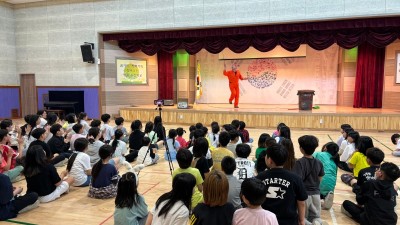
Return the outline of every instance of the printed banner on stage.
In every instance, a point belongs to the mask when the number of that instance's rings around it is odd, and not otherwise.
[[[201,65],[202,83],[203,95],[198,99],[198,103],[227,103],[230,95],[229,83],[227,77],[223,75],[225,61],[227,70],[231,70],[234,65],[243,76],[249,79],[239,81],[240,94],[239,103],[266,104],[298,104],[297,90],[315,90],[314,104],[337,104],[337,85],[338,79],[337,75],[338,63],[338,45],[332,45],[331,47],[322,51],[315,50],[307,46],[306,57],[280,58],[248,59],[224,60],[219,60],[219,55],[209,53],[205,50],[200,51],[195,57]]]
[[[148,84],[147,75],[147,61],[145,60],[138,59],[116,58],[117,72],[117,84],[137,85]]]

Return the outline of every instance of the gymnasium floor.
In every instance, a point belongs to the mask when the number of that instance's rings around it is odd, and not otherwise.
[[[42,204],[36,209],[20,215],[16,218],[10,221],[0,223],[5,224],[17,223],[22,224],[106,224],[113,224],[114,199],[104,200],[91,199],[87,197],[88,187],[83,188],[71,187],[70,192],[59,199],[50,203]],[[143,169],[139,175],[139,191],[144,197],[148,205],[149,210],[154,206],[155,202],[160,195],[170,190],[171,186],[171,181],[170,170],[167,162],[163,158],[165,150],[161,149],[158,153],[161,158],[158,164]],[[321,217],[329,223],[333,225],[340,224],[357,224],[340,212],[341,203],[347,199],[355,201],[354,195],[349,187],[342,183],[339,177],[343,172],[339,169],[337,184],[335,192],[334,205],[330,211],[323,210]],[[384,132],[360,132],[360,134],[369,136],[374,140],[374,145],[384,151],[386,156],[384,160],[400,165],[400,158],[396,158],[391,155],[391,150],[395,147],[390,140],[392,133]],[[332,140],[336,141],[341,132],[338,131],[292,130],[292,139],[294,142],[296,157],[302,157],[298,148],[297,138],[305,134],[311,134],[316,136],[319,140],[319,150],[322,145]],[[253,158],[259,135],[262,133],[272,133],[273,129],[253,129],[249,128],[250,136],[255,139],[251,154],[249,158]],[[26,182],[23,180],[14,184],[14,186],[22,186],[26,191]],[[180,125],[165,125],[167,130],[171,128],[176,128]],[[126,172],[125,168],[121,168],[119,172],[122,174]],[[400,209],[397,205],[396,210],[397,214],[400,214]],[[174,167],[178,168],[177,162],[173,162]],[[66,168],[58,168],[59,173]],[[125,125],[128,129],[129,124],[126,121]],[[188,134],[185,134],[185,139],[188,139]],[[187,131],[188,127],[182,126]],[[399,179],[396,184],[400,184]],[[396,201],[399,202],[399,196]]]

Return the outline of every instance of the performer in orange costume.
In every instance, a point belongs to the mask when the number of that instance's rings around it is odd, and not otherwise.
[[[241,71],[238,71],[235,64],[232,65],[232,70],[228,71],[226,71],[226,65],[224,61],[224,68],[223,75],[228,77],[229,82],[229,86],[231,93],[229,100],[229,103],[232,104],[232,100],[234,99],[234,108],[239,108],[238,106],[240,90],[239,92],[239,79],[242,80],[247,80],[247,78],[243,78],[240,72]]]

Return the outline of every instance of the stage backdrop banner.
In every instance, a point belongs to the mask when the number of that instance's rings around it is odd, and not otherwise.
[[[223,75],[224,62],[228,71],[234,64],[243,76],[248,78],[248,80],[239,81],[240,91],[240,103],[263,104],[298,104],[297,90],[315,90],[314,104],[337,104],[337,86],[338,78],[337,74],[338,64],[338,54],[339,48],[336,44],[322,51],[315,50],[307,46],[305,57],[278,58],[246,59],[226,60],[219,60],[219,55],[210,53],[203,49],[195,55],[201,67],[203,95],[196,101],[199,103],[227,103],[230,95],[229,85],[227,77]]]
[[[117,84],[136,85],[148,84],[147,75],[147,61],[142,59],[117,58],[116,57],[117,75]]]

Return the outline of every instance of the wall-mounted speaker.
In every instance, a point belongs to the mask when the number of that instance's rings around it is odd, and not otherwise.
[[[93,44],[87,43],[88,44],[84,43],[86,44],[80,46],[81,48],[81,50],[83,62],[94,63],[95,60],[93,56],[92,51]]]

